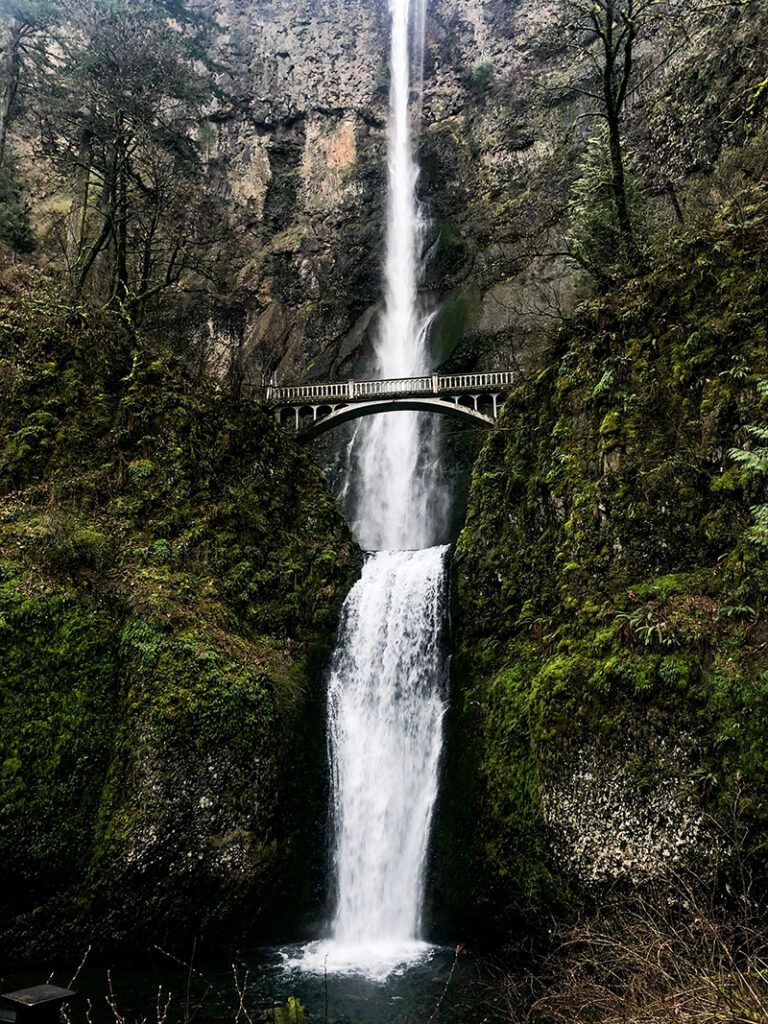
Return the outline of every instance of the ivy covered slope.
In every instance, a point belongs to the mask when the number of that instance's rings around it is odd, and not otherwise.
[[[586,304],[562,328],[547,367],[518,386],[475,469],[468,520],[457,549],[459,647],[455,664],[457,693],[454,820],[464,814],[474,840],[465,852],[464,895],[484,926],[509,924],[511,907],[529,917],[533,909],[659,878],[672,867],[679,879],[691,870],[704,879],[735,865],[734,847],[764,870],[768,824],[768,629],[764,606],[768,583],[768,552],[749,510],[765,501],[765,477],[733,454],[761,434],[748,428],[768,422],[768,402],[760,383],[768,371],[768,203],[765,189],[747,185],[707,228],[681,232],[645,275]]]
[[[358,568],[357,551],[319,472],[259,407],[235,397],[129,334],[116,319],[61,307],[53,294],[29,298],[30,282],[0,308],[0,857],[3,867],[0,925],[5,952],[16,957],[141,941],[182,943],[237,918],[242,926],[276,936],[304,910],[311,895],[312,867],[322,855],[315,822],[322,800],[320,663],[332,639],[337,608]]]

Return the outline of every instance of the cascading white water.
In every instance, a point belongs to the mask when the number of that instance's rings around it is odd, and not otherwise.
[[[411,114],[415,98],[418,113],[421,88],[426,0],[391,0],[390,111],[388,154],[387,238],[385,268],[386,300],[375,349],[376,371],[380,378],[413,377],[431,372],[428,335],[431,319],[419,306],[418,285],[422,269],[421,253],[426,225],[416,193],[419,175],[413,142],[415,132]],[[354,528],[362,546],[369,550],[421,549],[440,540],[441,526],[431,513],[441,486],[434,470],[439,464],[434,452],[435,436],[430,419],[419,414],[399,412],[361,422],[354,451],[357,501]],[[413,60],[410,43],[413,38],[415,55]]]
[[[440,639],[446,615],[446,547],[434,546],[440,533],[433,514],[437,493],[435,434],[420,414],[398,412],[361,422],[352,441],[352,464],[357,475],[355,528],[361,545],[370,551],[361,578],[347,599],[330,679],[328,701],[329,747],[332,775],[336,907],[329,940],[307,946],[294,964],[310,970],[359,971],[378,978],[421,957],[429,947],[422,941],[421,920],[430,829],[437,791],[445,697],[445,668]],[[428,319],[419,309],[418,292],[424,226],[417,197],[418,170],[413,150],[412,83],[421,89],[421,67],[413,77],[410,41],[415,36],[417,63],[422,59],[425,0],[389,0],[392,23],[386,279],[386,303],[375,351],[380,377],[407,377],[429,372]]]
[[[444,717],[447,665],[442,635],[446,618],[446,546],[412,551],[381,551],[368,556],[361,577],[345,601],[338,644],[332,663],[328,694],[329,747],[331,764],[336,904],[330,940],[311,944],[289,963],[305,970],[360,973],[381,981],[393,971],[423,959],[430,949],[421,936],[423,896],[430,830],[437,792]]]
[[[384,973],[423,951],[420,939],[424,877],[431,820],[436,797],[444,709],[445,658],[440,640],[445,614],[445,547],[414,551],[380,552],[370,556],[345,605],[340,643],[334,659],[329,690],[329,720],[335,826],[336,910],[333,923],[334,963]]]

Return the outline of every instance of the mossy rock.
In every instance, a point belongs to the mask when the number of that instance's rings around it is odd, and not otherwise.
[[[483,910],[467,917],[478,930],[509,929],[515,922],[595,896],[578,875],[576,857],[556,857],[551,813],[542,809],[548,798],[552,765],[566,762],[569,750],[585,751],[595,764],[649,765],[638,794],[668,788],[673,755],[655,755],[665,743],[681,750],[674,800],[690,808],[691,830],[707,820],[720,823],[700,845],[711,853],[701,872],[721,870],[722,834],[749,851],[751,870],[768,878],[764,842],[768,828],[768,764],[764,596],[768,575],[767,558],[746,539],[751,505],[764,499],[764,486],[727,460],[746,423],[765,422],[765,410],[754,381],[768,369],[765,310],[768,299],[768,261],[764,244],[768,206],[753,203],[750,225],[735,225],[726,212],[706,234],[682,236],[646,277],[584,305],[561,329],[549,363],[513,393],[475,468],[467,522],[457,547],[457,733],[476,753],[461,782],[465,818],[478,824],[463,851],[466,905]]]
[[[324,864],[317,837],[324,820],[323,662],[332,647],[339,606],[359,569],[359,554],[319,471],[259,405],[228,393],[108,316],[71,309],[43,288],[35,302],[0,306],[0,337],[4,378],[11,382],[0,404],[0,841],[8,881],[0,905],[2,944],[15,959],[80,952],[84,942],[104,948],[216,935],[238,919],[262,939],[310,914]]]

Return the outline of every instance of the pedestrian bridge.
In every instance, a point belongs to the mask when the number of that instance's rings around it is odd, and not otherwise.
[[[439,375],[371,381],[360,381],[281,387],[270,385],[267,389],[267,402],[281,425],[295,431],[301,441],[311,440],[345,422],[381,413],[406,410],[443,414],[474,425],[492,425],[498,417],[503,398],[516,382],[517,374],[512,371],[455,375]]]

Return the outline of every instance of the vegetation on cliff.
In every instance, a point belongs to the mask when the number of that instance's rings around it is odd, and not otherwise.
[[[768,272],[765,135],[725,158],[718,172],[721,203],[713,218],[709,192],[700,216],[668,238],[649,271],[586,303],[563,324],[545,368],[521,382],[475,469],[468,519],[457,548],[459,648],[456,659],[463,766],[455,777],[476,790],[470,813],[475,825],[466,883],[484,925],[509,924],[509,907],[522,911],[585,895],[606,884],[631,884],[663,875],[698,862],[703,875],[766,867],[763,843],[768,829],[768,700],[765,608],[768,565],[759,533],[767,486],[761,452],[737,455],[762,443],[766,412]],[[569,788],[595,823],[604,811],[608,827],[580,838],[609,852],[578,847],[570,820]],[[664,846],[673,807],[685,806],[688,832],[701,829],[702,841]],[[637,807],[648,797],[651,845],[644,850]],[[608,791],[635,806],[602,808]]]
[[[6,941],[17,957],[32,948],[70,948],[97,924],[99,944],[127,937],[179,938],[227,919],[236,905],[260,909],[262,926],[302,909],[313,880],[308,845],[321,803],[321,772],[309,767],[322,751],[318,658],[327,651],[340,601],[357,569],[356,549],[319,472],[260,409],[190,369],[126,327],[121,317],[65,304],[46,279],[4,279],[13,294],[0,307],[0,845],[5,881],[0,916]],[[298,860],[303,884],[286,893],[282,886]]]

